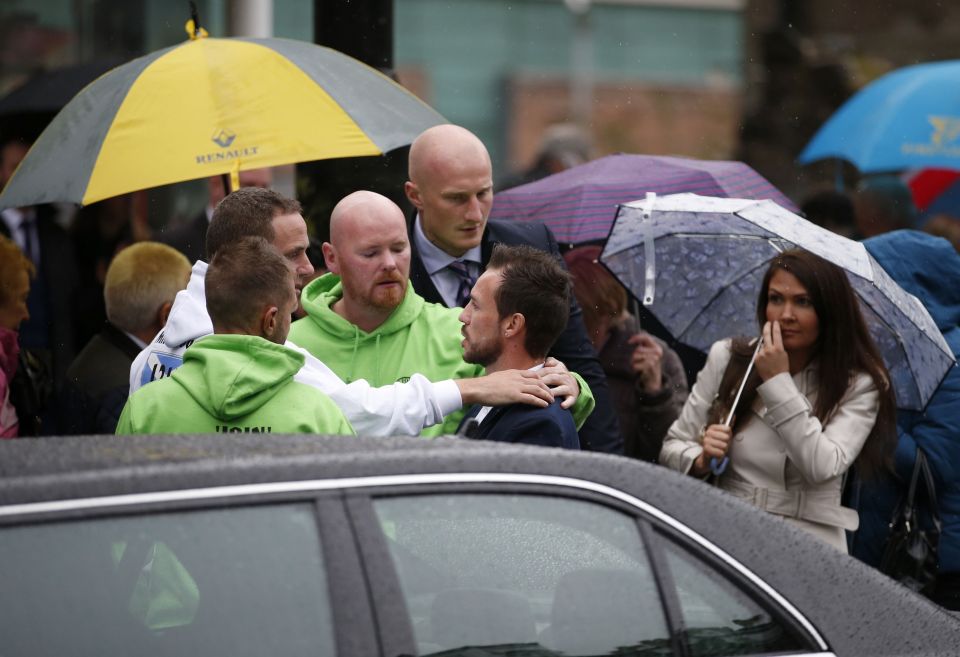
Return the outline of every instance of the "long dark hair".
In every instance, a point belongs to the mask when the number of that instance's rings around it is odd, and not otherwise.
[[[772,258],[765,274],[757,301],[757,321],[761,328],[765,323],[770,280],[777,270],[786,271],[796,277],[809,294],[819,322],[819,335],[815,348],[818,361],[817,392],[814,414],[825,425],[847,391],[854,377],[861,371],[871,376],[879,392],[880,404],[876,422],[856,461],[860,475],[869,480],[889,466],[896,440],[895,417],[895,398],[889,375],[860,310],[859,302],[845,273],[837,266],[807,251],[793,249]],[[734,397],[754,351],[750,338],[734,338],[732,346],[732,358],[722,378],[717,398],[710,410],[708,424],[721,423],[729,412]],[[749,409],[755,398],[761,379],[753,369],[738,405],[738,409]],[[746,421],[750,414],[742,410],[738,413],[734,431]]]

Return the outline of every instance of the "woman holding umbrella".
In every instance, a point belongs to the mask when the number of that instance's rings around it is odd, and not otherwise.
[[[888,373],[870,335],[847,276],[840,268],[804,250],[789,250],[772,259],[766,272],[756,306],[762,340],[733,339],[715,343],[679,418],[672,424],[660,454],[661,464],[696,476],[717,475],[717,486],[805,529],[846,552],[845,530],[858,528],[857,512],[840,504],[844,475],[856,461],[860,474],[868,479],[887,465],[895,438],[894,397]]]

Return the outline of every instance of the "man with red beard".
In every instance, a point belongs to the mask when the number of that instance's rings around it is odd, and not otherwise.
[[[347,383],[363,378],[376,387],[405,381],[416,372],[433,381],[468,378],[484,374],[482,365],[465,363],[461,346],[459,310],[427,302],[415,292],[409,282],[410,248],[405,219],[399,207],[384,196],[368,191],[358,191],[342,199],[333,210],[330,223],[330,241],[323,245],[324,258],[330,273],[312,282],[302,292],[301,303],[308,316],[293,323],[289,339],[319,358]],[[575,403],[574,416],[586,416],[592,408],[592,399],[589,394],[578,395],[578,383],[567,373],[548,373],[543,379],[557,396],[573,395],[563,403],[566,408]],[[424,430],[421,434],[429,436],[454,433],[464,413],[459,411],[447,416],[443,423]]]

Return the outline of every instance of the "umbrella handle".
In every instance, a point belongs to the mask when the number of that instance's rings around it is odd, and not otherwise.
[[[710,465],[710,469],[712,473],[716,476],[720,476],[724,472],[727,467],[729,463],[729,457],[724,456],[722,460],[718,462],[716,457],[711,458]]]

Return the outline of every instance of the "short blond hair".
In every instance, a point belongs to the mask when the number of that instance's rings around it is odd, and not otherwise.
[[[22,270],[27,272],[29,278],[33,278],[35,271],[33,263],[28,259],[14,242],[0,234],[0,306],[7,304],[11,299],[13,281],[16,280],[15,273]]]
[[[120,251],[113,259],[107,271],[104,290],[107,317],[112,324],[124,331],[134,333],[149,327],[156,317],[157,311],[164,303],[172,302],[178,292],[185,287],[191,271],[191,265],[184,255],[172,247],[161,243],[145,241],[134,244]]]

